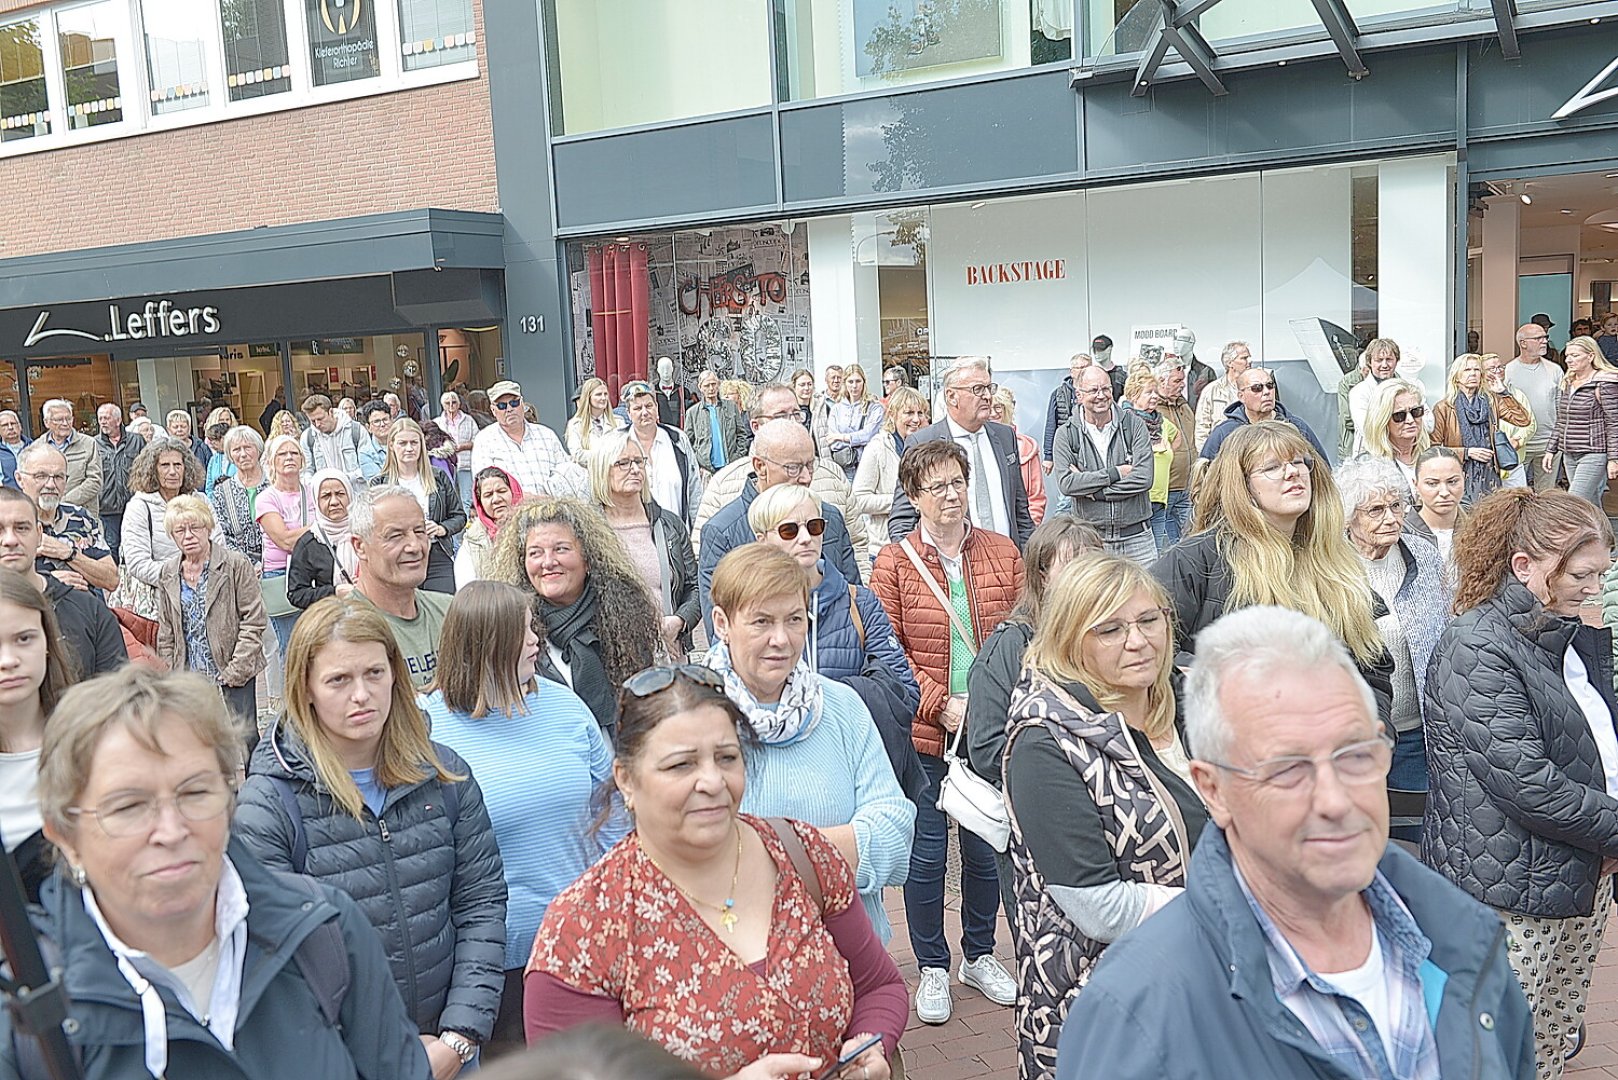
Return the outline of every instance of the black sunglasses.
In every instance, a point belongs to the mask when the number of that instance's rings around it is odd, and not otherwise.
[[[1272,391],[1276,389],[1276,385],[1274,381],[1267,381],[1249,384],[1245,389],[1250,392],[1257,392]]]
[[[800,522],[781,522],[775,530],[780,539],[787,541],[792,541],[798,536],[800,529]],[[826,519],[817,517],[808,520],[801,525],[811,537],[819,537],[824,533],[826,526]]]
[[[502,399],[493,403],[495,409],[502,411],[519,408],[524,404],[521,398],[515,399]]]
[[[683,677],[703,687],[724,693],[725,685],[723,677],[709,667],[689,664],[667,666],[656,666],[644,669],[623,682],[623,689],[637,698],[643,698],[670,688],[678,677]]]
[[[1398,423],[1406,422],[1407,417],[1410,418],[1420,419],[1426,414],[1426,409],[1424,405],[1405,410],[1399,410],[1392,412],[1390,417],[1393,422]]]

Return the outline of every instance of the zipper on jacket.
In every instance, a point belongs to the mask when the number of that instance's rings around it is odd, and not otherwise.
[[[1482,1068],[1481,1025],[1478,1006],[1483,989],[1485,970],[1480,970],[1478,979],[1474,983],[1473,993],[1469,1005],[1467,1021],[1472,1033],[1473,1055],[1471,1076],[1476,1080],[1482,1080]],[[1502,944],[1507,935],[1507,929],[1502,922],[1486,954],[1491,956]],[[1433,1026],[1436,1041],[1437,1027],[1436,1020]]]
[[[414,947],[409,930],[409,915],[404,905],[398,879],[394,853],[391,842],[391,834],[384,817],[377,815],[379,832],[382,843],[389,888],[403,941],[406,979],[406,1000],[412,1022],[416,1022],[419,1009],[419,994],[414,963]]]

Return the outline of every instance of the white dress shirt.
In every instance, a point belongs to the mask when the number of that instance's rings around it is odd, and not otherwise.
[[[965,498],[969,517],[973,524],[1008,537],[1015,537],[1006,501],[1001,464],[988,436],[986,424],[975,433],[969,432],[946,415],[945,419],[952,438],[966,450],[969,461],[975,470],[980,459],[988,485],[993,521],[978,521],[973,493],[975,480],[969,479]],[[974,441],[979,449],[977,454],[972,453]]]
[[[678,462],[671,439],[666,431],[659,427],[656,431],[650,447],[645,446],[631,430],[631,437],[640,448],[647,459],[646,481],[654,499],[658,505],[679,515],[682,508],[683,486]]]

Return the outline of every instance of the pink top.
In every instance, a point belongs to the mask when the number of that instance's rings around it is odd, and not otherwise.
[[[255,521],[262,523],[263,516],[272,512],[280,514],[285,525],[292,530],[308,524],[306,513],[313,513],[314,498],[300,483],[300,489],[296,491],[283,491],[268,483],[258,490],[255,500],[254,511]],[[264,539],[264,553],[263,568],[266,573],[286,570],[291,551],[278,547],[266,532]]]

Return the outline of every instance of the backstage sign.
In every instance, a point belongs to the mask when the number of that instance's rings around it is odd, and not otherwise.
[[[1063,280],[1067,277],[1065,259],[1027,260],[981,264],[970,264],[965,267],[965,284],[969,286],[1006,284],[1018,284],[1041,281]]]
[[[215,335],[223,329],[216,306],[179,307],[170,298],[156,301],[147,300],[142,308],[125,313],[119,303],[108,304],[108,328],[105,332],[50,325],[51,310],[45,308],[39,312],[32,328],[22,341],[22,348],[27,350],[39,342],[52,338],[72,338],[100,342],[116,342]]]
[[[1599,73],[1552,114],[1551,119],[1562,119],[1573,115],[1592,105],[1618,96],[1618,85],[1597,91],[1596,87],[1618,71],[1618,57],[1614,57]]]

